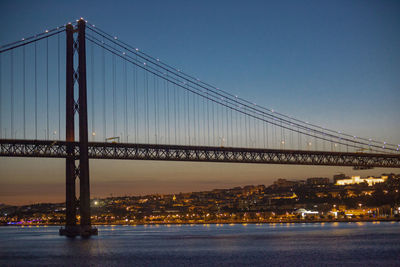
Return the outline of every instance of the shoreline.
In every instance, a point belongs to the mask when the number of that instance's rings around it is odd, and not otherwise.
[[[348,220],[350,219],[327,220],[281,220],[271,221],[273,220],[265,221],[237,221],[225,222],[218,221],[196,222],[139,222],[129,222],[99,223],[95,223],[91,225],[95,226],[108,226],[123,225],[127,226],[150,225],[212,225],[210,224],[217,225],[254,224],[287,224],[318,223],[351,223],[370,222],[374,223],[387,222],[400,222],[400,218],[390,218],[386,219],[382,218],[380,219],[367,220],[365,219],[356,219]],[[37,223],[15,224],[10,224],[6,223],[4,224],[0,224],[0,227],[15,226],[25,227],[28,226],[58,226],[62,227],[66,224],[59,224]]]

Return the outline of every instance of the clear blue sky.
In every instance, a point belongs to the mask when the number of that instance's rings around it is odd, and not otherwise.
[[[14,1],[2,0],[0,4],[0,44],[5,44],[82,17],[131,44],[191,74],[242,97],[300,119],[357,135],[398,143],[400,139],[400,1],[84,1],[80,2],[32,1]],[[144,171],[150,163],[137,162],[125,163],[106,163],[113,168],[124,164],[125,168],[116,178],[111,174],[104,174],[99,163],[93,162],[93,180],[94,195],[104,195],[107,190],[117,193],[150,193],[161,173],[175,181],[176,191],[186,191],[238,184],[257,183],[269,184],[274,178],[304,178],[308,176],[329,176],[338,171],[353,172],[349,169],[336,168],[230,165],[203,165],[216,170],[212,173],[189,171],[199,165],[186,163],[155,163],[160,172]],[[49,183],[49,178],[42,178],[42,170],[49,164],[54,172],[59,185],[54,186],[63,192],[63,161],[54,161],[18,159],[0,159],[0,202],[15,201],[5,195],[14,189],[12,181],[18,180],[29,188],[27,181],[33,176],[44,184]],[[26,167],[17,172],[20,178],[14,176],[10,165],[21,164]],[[111,190],[106,181],[113,180],[123,183]],[[178,175],[172,170],[177,166],[183,170]],[[128,186],[131,182],[132,190],[120,191]],[[378,174],[384,170],[375,170],[367,173]],[[32,198],[41,199],[32,192]],[[255,173],[249,172],[249,168],[256,169]],[[30,174],[23,170],[30,168]],[[172,184],[167,190],[173,190]]]

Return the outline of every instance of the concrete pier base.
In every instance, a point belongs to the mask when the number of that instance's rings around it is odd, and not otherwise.
[[[89,227],[73,226],[67,226],[64,228],[59,229],[59,235],[63,236],[72,237],[80,236],[85,237],[89,237],[93,235],[98,235],[98,229],[90,226]]]

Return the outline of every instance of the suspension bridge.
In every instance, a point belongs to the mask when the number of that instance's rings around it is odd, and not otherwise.
[[[89,159],[161,160],[274,164],[349,166],[362,169],[377,167],[400,168],[400,145],[358,136],[313,124],[256,104],[203,81],[176,68],[120,40],[81,18],[76,21],[0,47],[0,157],[11,157],[66,158],[66,227],[60,230],[60,234],[69,236],[97,234],[97,230],[91,226],[90,207]],[[80,225],[77,224],[76,178],[79,178],[79,199]]]

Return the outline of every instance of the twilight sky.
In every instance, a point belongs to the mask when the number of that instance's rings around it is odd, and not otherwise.
[[[395,1],[174,1],[82,1],[75,3],[48,1],[18,1],[2,0],[0,4],[0,22],[3,26],[0,35],[0,44],[6,44],[83,17],[100,28],[184,71],[241,97],[303,120],[356,135],[387,141],[396,144],[400,142],[400,33],[400,3]],[[253,184],[269,184],[277,178],[300,179],[318,176],[330,177],[336,173],[367,175],[379,175],[384,172],[399,172],[394,169],[377,169],[366,171],[354,171],[350,168],[236,164],[118,161],[91,160],[91,185],[92,197],[113,195],[180,192]],[[0,203],[17,204],[52,201],[64,201],[64,160],[25,159],[19,158],[12,159],[0,158]]]

